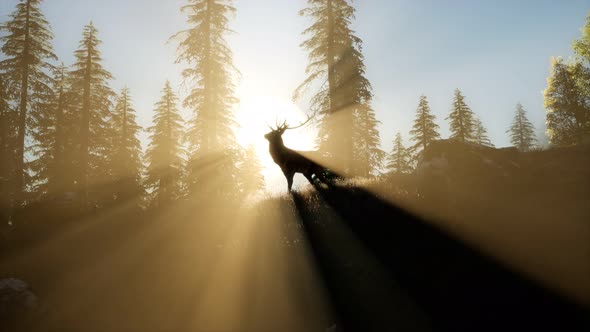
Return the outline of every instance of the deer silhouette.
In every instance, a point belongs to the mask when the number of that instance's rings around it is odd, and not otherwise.
[[[282,135],[286,130],[300,128],[309,122],[311,118],[309,116],[306,121],[295,127],[289,127],[285,121],[281,124],[276,123],[274,128],[269,126],[272,131],[263,136],[269,141],[269,152],[273,160],[281,169],[287,180],[289,193],[292,188],[294,173],[302,173],[313,186],[315,180],[317,179],[326,184],[330,184],[329,180],[326,176],[326,169],[312,160],[306,157],[299,151],[293,150],[286,147],[283,142]]]

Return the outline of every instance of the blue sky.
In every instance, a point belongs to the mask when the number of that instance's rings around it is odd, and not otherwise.
[[[381,124],[382,145],[385,150],[390,150],[394,134],[399,130],[407,138],[420,94],[425,94],[441,128],[442,137],[448,137],[448,123],[444,120],[450,109],[454,88],[462,89],[469,105],[479,115],[496,146],[509,146],[507,131],[517,102],[522,103],[540,133],[544,128],[544,115],[542,92],[545,87],[551,56],[571,56],[571,40],[578,38],[590,5],[587,0],[550,1],[544,0],[519,1],[425,0],[360,0],[354,2],[357,12],[353,28],[362,40],[368,77],[374,88],[374,107]],[[126,84],[133,93],[140,123],[145,126],[149,125],[153,106],[166,79],[177,85],[180,96],[185,93],[179,75],[182,65],[174,65],[176,43],[166,43],[171,35],[187,26],[179,9],[185,0],[52,0],[44,2],[43,9],[53,28],[55,52],[65,64],[71,64],[81,35],[82,27],[91,20],[99,30],[105,67],[115,75],[114,87],[117,91]],[[239,0],[234,2],[238,10],[230,25],[235,32],[227,38],[234,52],[235,62],[242,75],[235,92],[241,97],[254,94],[271,95],[289,99],[293,91],[304,78],[307,55],[299,46],[303,38],[300,34],[309,22],[296,13],[307,4],[302,0]],[[0,5],[0,20],[5,21],[18,0],[1,0]]]

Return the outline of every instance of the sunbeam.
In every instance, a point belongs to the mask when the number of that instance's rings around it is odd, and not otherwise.
[[[1,0],[0,5],[0,331],[22,332],[69,331],[190,332],[495,331],[590,331],[590,185],[590,15],[583,1],[458,1],[451,6],[443,1],[264,0],[92,1]]]

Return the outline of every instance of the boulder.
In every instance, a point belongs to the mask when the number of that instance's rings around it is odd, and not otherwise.
[[[577,190],[576,185],[585,180],[590,180],[590,145],[554,148],[525,152],[521,152],[514,148],[494,148],[452,139],[447,139],[434,142],[419,155],[416,172],[419,195],[439,199],[454,200],[464,198],[472,199],[492,193],[507,193],[520,196],[543,192],[558,192],[564,190]]]
[[[14,278],[4,278],[0,280],[0,321],[4,327],[10,327],[10,330],[18,330],[30,325],[33,316],[37,313],[39,306],[39,300],[36,294],[32,291],[27,283],[22,280]]]
[[[590,200],[590,144],[521,152],[513,148],[494,148],[452,140],[441,140],[432,143],[419,157],[416,174],[420,199],[416,207],[420,213],[435,221],[453,235],[478,248],[521,273],[530,277],[585,303],[590,305],[590,285],[587,280],[590,273],[590,210],[587,205]]]
[[[418,191],[420,195],[432,198],[441,198],[452,199],[464,189],[472,189],[476,186],[482,186],[498,184],[516,174],[520,167],[518,160],[518,151],[514,148],[498,149],[452,139],[434,141],[419,156],[416,170]]]

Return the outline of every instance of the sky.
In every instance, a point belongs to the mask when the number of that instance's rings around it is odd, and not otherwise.
[[[511,145],[506,131],[512,119],[516,103],[521,102],[541,137],[544,131],[543,96],[552,56],[571,57],[571,42],[580,36],[585,17],[590,11],[589,0],[550,0],[491,1],[453,0],[358,0],[353,3],[357,11],[352,27],[363,41],[367,77],[373,86],[374,97],[373,106],[380,124],[382,148],[390,152],[394,136],[399,130],[407,141],[420,94],[427,96],[444,138],[449,136],[447,116],[450,111],[454,89],[460,88],[466,98],[466,102],[481,119],[494,145],[502,147]],[[186,96],[187,90],[179,74],[184,65],[175,64],[176,41],[168,41],[170,36],[187,27],[180,8],[187,0],[52,0],[44,2],[42,8],[53,29],[55,54],[67,65],[73,63],[73,52],[78,46],[83,26],[92,20],[99,32],[104,67],[116,76],[111,86],[118,92],[124,85],[131,88],[140,125],[150,126],[153,107],[166,80],[170,80],[180,96]],[[234,63],[241,73],[235,92],[242,102],[235,110],[249,113],[238,120],[265,116],[256,113],[256,99],[270,97],[284,101],[287,108],[293,91],[304,80],[308,54],[298,46],[305,38],[300,34],[309,24],[309,20],[298,15],[298,11],[306,6],[305,0],[236,0],[237,13],[229,22],[234,32],[226,38],[234,53]],[[0,21],[5,21],[19,0],[0,0]],[[285,184],[277,167],[266,177],[269,187]],[[296,104],[302,111],[308,107],[303,99]]]

